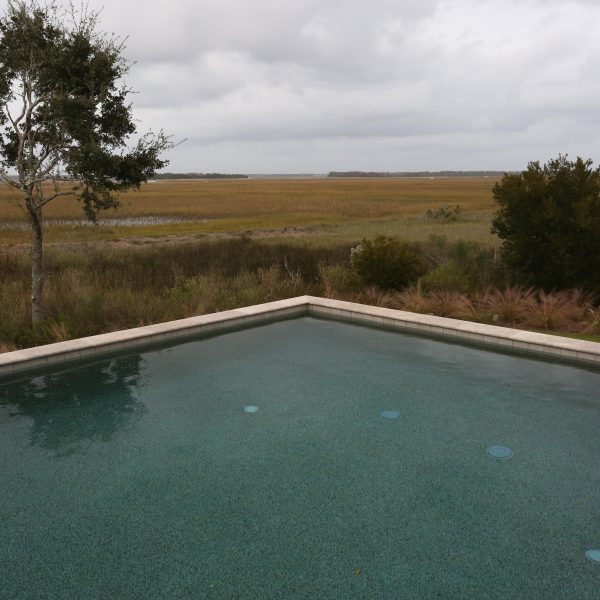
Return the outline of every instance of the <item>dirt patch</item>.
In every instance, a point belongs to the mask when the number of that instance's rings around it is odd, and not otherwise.
[[[166,245],[190,243],[198,239],[199,236],[193,235],[165,235],[167,236],[153,237],[131,236],[104,241],[97,244],[100,246],[106,246],[111,247],[116,246],[120,247],[125,246],[129,246]]]
[[[189,235],[171,235],[156,237],[148,237],[132,236],[108,241],[105,243],[114,245],[123,246],[162,245],[189,243],[202,239],[258,238],[275,237],[281,236],[290,237],[301,237],[309,234],[313,235],[323,231],[330,227],[324,226],[305,228],[299,228],[292,226],[273,229],[250,229],[242,232],[204,233]]]
[[[142,236],[130,236],[106,240],[75,242],[62,242],[46,243],[45,247],[51,249],[74,250],[112,248],[131,248],[152,246],[173,245],[192,243],[199,240],[214,239],[226,239],[239,238],[256,239],[278,237],[300,237],[308,235],[316,235],[335,229],[330,225],[320,225],[304,228],[300,228],[292,226],[270,229],[251,229],[241,232],[205,233],[158,236],[154,237]],[[30,244],[17,244],[10,246],[4,246],[0,245],[0,252],[29,252]]]

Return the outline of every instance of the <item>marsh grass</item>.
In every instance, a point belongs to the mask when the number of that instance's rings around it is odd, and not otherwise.
[[[303,244],[265,243],[239,238],[216,241],[203,241],[163,247],[119,248],[104,250],[93,248],[75,251],[51,249],[47,252],[45,298],[47,321],[31,325],[29,280],[31,260],[24,254],[0,254],[0,341],[4,350],[30,346],[175,319],[309,293],[320,293],[322,288],[320,276],[323,265],[334,266],[347,264],[350,247],[343,245],[317,248]]]
[[[202,239],[179,244],[129,247],[80,245],[73,249],[49,246],[46,257],[46,296],[47,320],[32,326],[30,310],[30,259],[25,253],[0,251],[0,352],[260,303],[303,294],[310,294],[423,313],[544,331],[568,331],[586,336],[600,333],[600,310],[595,300],[578,290],[549,293],[514,286],[497,267],[497,256],[493,250],[478,243],[454,242],[436,237],[414,244],[414,248],[427,263],[431,272],[414,284],[399,292],[391,292],[371,286],[363,289],[350,263],[350,250],[361,238],[348,242],[327,240],[318,245],[314,239],[255,239],[244,235],[217,240]],[[450,263],[460,270],[465,282],[464,288],[423,285],[430,273]]]
[[[439,208],[450,203],[458,204],[464,213],[493,208],[491,191],[496,179],[481,178],[429,179],[345,179],[311,178],[298,179],[190,180],[160,181],[143,185],[140,190],[122,194],[120,208],[114,214],[120,217],[158,215],[187,217],[199,219],[217,219],[243,217],[270,217],[280,212],[293,215],[331,215],[335,218],[373,218],[401,213],[425,216],[427,210]],[[51,202],[46,208],[46,217],[50,219],[77,219],[82,217],[81,208],[76,200],[68,197]],[[23,214],[16,204],[16,192],[4,184],[0,186],[0,220],[23,220]]]
[[[98,215],[105,218],[152,217],[184,218],[187,222],[129,227],[103,225],[97,228],[63,225],[49,228],[46,233],[46,242],[104,240],[133,235],[142,236],[180,235],[210,233],[240,233],[246,230],[265,230],[289,227],[320,229],[308,234],[330,237],[338,241],[373,236],[378,234],[397,235],[408,241],[426,239],[430,234],[443,232],[451,239],[478,240],[492,245],[495,239],[488,230],[494,206],[492,196],[493,178],[425,179],[312,179],[266,179],[162,181],[145,184],[140,190],[123,194],[120,209]],[[24,222],[25,217],[18,205],[16,192],[6,185],[0,183],[0,223]],[[77,201],[71,198],[59,198],[45,207],[45,218],[52,220],[77,220],[82,218],[82,211]],[[427,212],[448,205],[460,205],[461,221],[442,223],[426,219]],[[0,230],[0,244],[27,243],[27,231]]]

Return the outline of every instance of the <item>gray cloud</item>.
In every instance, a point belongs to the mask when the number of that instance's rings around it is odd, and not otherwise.
[[[188,141],[173,152],[171,170],[325,172],[331,169],[430,169],[523,168],[528,160],[544,160],[563,151],[599,159],[600,123],[600,84],[594,74],[600,61],[600,5],[594,0],[370,0],[271,0],[171,1],[104,0],[101,27],[128,37],[126,55],[136,62],[127,81],[140,93],[133,99],[141,130],[161,128]]]

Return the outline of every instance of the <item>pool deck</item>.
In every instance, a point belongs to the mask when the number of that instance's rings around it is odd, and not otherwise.
[[[277,320],[308,316],[353,322],[414,334],[428,336],[466,344],[546,358],[600,368],[600,343],[591,342],[466,321],[309,296],[301,296],[284,300],[104,334],[0,354],[0,376],[11,375],[34,369],[86,360],[108,354],[227,331]]]

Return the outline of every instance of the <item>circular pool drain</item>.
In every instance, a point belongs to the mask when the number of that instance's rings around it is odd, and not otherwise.
[[[400,417],[400,412],[398,411],[390,410],[388,411],[384,411],[380,413],[380,417],[387,419],[396,419]]]
[[[258,406],[252,405],[248,405],[244,407],[244,412],[247,413],[254,413],[258,412],[259,409]]]
[[[513,454],[512,450],[508,447],[504,446],[495,445],[487,448],[486,452],[488,456],[498,459],[506,459],[511,458]]]
[[[595,549],[590,549],[586,550],[585,554],[587,558],[591,561],[595,563],[599,563],[600,565],[600,549],[594,548]]]

